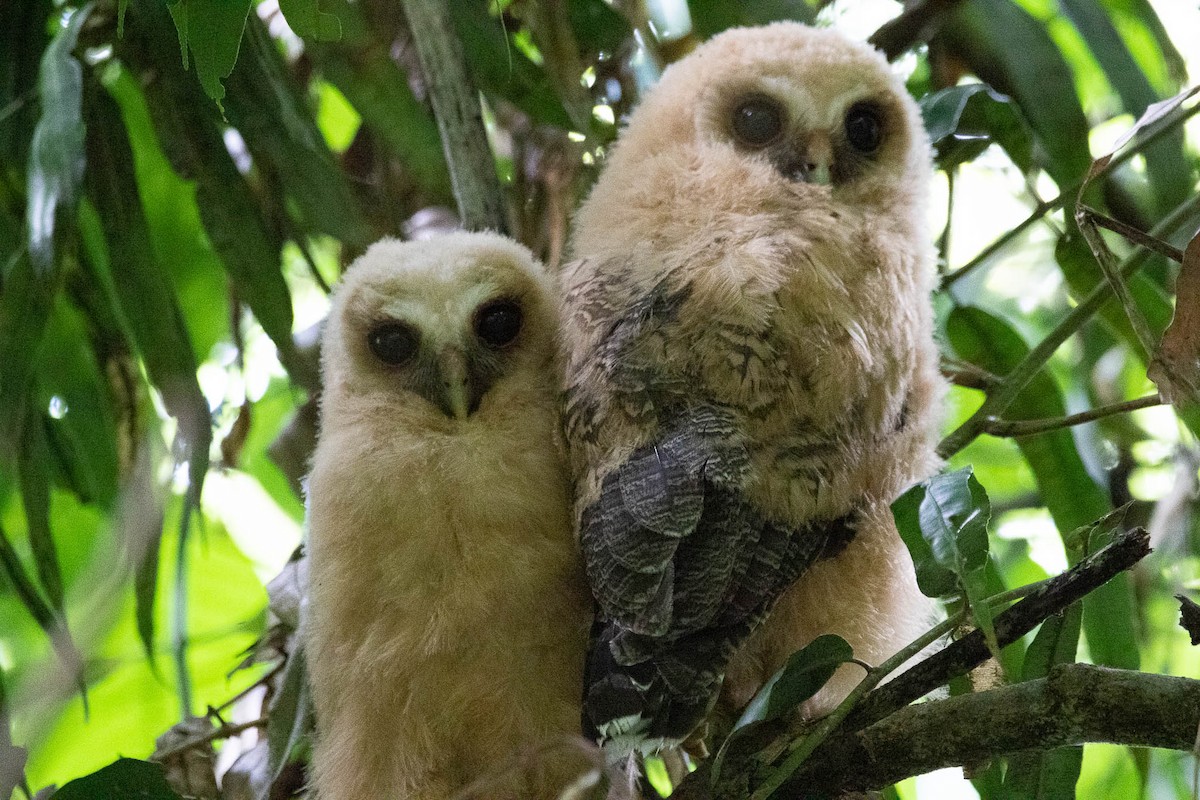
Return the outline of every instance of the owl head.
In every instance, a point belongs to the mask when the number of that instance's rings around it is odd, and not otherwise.
[[[342,401],[404,409],[406,413],[447,428],[472,422],[508,385],[529,383],[531,373],[539,385],[552,379],[556,324],[553,283],[524,246],[492,233],[455,233],[425,241],[404,242],[388,239],[377,242],[352,264],[334,295],[321,349],[326,391]]]
[[[704,216],[723,209],[751,215],[763,208],[826,206],[875,212],[900,205],[924,207],[931,172],[929,143],[917,107],[880,53],[835,31],[787,22],[724,31],[669,68],[631,115],[592,195],[603,219],[587,219],[587,208],[580,221],[585,228],[625,223],[611,217],[617,207],[640,204],[653,213],[655,203],[688,214],[688,197],[698,199],[690,225],[704,224]],[[580,250],[591,254],[599,243],[589,230],[582,232],[588,242]]]

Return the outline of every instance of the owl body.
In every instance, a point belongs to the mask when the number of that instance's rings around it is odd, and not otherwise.
[[[834,33],[791,24],[723,33],[671,68],[634,113],[575,224],[574,261],[563,273],[567,360],[567,430],[578,489],[577,512],[588,571],[609,631],[592,650],[608,648],[616,664],[590,660],[593,709],[617,731],[638,727],[631,709],[662,718],[661,705],[683,707],[672,724],[647,727],[670,739],[704,716],[721,688],[721,711],[734,712],[798,649],[820,633],[840,633],[869,662],[881,661],[925,628],[928,613],[887,507],[901,491],[936,468],[933,444],[941,386],[932,334],[932,250],[925,242],[924,206],[931,171],[928,146],[914,105],[879,55]],[[709,408],[721,418],[689,477],[655,479],[682,525],[663,524],[666,513],[635,493],[610,489],[638,484],[640,456],[675,441],[678,420]],[[766,107],[783,120],[772,140],[747,146],[729,119],[748,103]],[[860,107],[874,114],[883,139],[869,154],[853,151],[843,128]],[[819,712],[847,691],[855,676],[848,668],[809,707]],[[639,525],[641,541],[616,532],[614,504]],[[667,699],[629,696],[656,679]],[[782,538],[768,559],[754,560],[765,544]],[[687,613],[693,601],[708,607],[700,616]]]
[[[582,662],[591,610],[570,525],[570,497],[559,431],[551,286],[522,248],[492,235],[458,234],[422,244],[377,244],[349,272],[335,299],[324,341],[325,394],[322,399],[322,429],[309,480],[310,574],[309,663],[318,720],[314,783],[322,800],[345,798],[449,798],[477,781],[498,776],[484,796],[551,798],[574,777],[579,766],[573,756],[546,754],[578,730]],[[495,297],[520,304],[524,326],[470,413],[449,414],[422,396],[446,387],[439,376],[418,378],[419,391],[398,388],[412,377],[401,367],[379,363],[367,344],[371,328],[398,318],[423,334],[433,328],[470,333],[472,309]],[[513,783],[525,756],[538,767]],[[488,367],[467,368],[467,381]]]

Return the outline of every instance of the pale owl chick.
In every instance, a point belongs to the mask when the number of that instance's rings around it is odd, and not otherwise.
[[[308,483],[310,587],[307,651],[317,716],[313,782],[320,800],[450,798],[469,785],[486,785],[486,798],[552,798],[578,775],[578,749],[567,740],[578,735],[582,668],[592,610],[570,521],[570,492],[559,418],[555,286],[524,248],[497,235],[459,233],[424,242],[379,241],[351,266],[335,296],[323,338],[321,432]]]
[[[865,662],[880,662],[924,629],[929,615],[888,509],[892,499],[937,466],[933,445],[942,386],[932,332],[933,252],[927,241],[925,210],[931,175],[930,151],[917,108],[879,53],[830,31],[784,23],[722,33],[670,68],[635,111],[575,222],[572,264],[565,268],[566,428],[577,485],[577,518],[588,576],[601,609],[585,678],[585,717],[600,738],[643,749],[685,738],[720,700],[720,718],[740,709],[792,653],[823,632],[841,634]],[[808,705],[808,713],[823,713],[862,676],[848,666]]]

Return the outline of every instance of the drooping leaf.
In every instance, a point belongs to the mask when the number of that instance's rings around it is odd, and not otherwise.
[[[1088,124],[1075,89],[1072,71],[1043,25],[1019,4],[1006,0],[966,0],[947,15],[937,39],[986,83],[1016,101],[1033,130],[1041,152],[1040,162],[1060,186],[1071,185],[1083,176],[1091,160],[1088,147]]]
[[[74,213],[84,169],[84,126],[81,103],[82,67],[72,54],[80,31],[92,10],[91,4],[73,13],[48,47],[42,59],[39,80],[42,114],[33,133],[28,174],[27,220],[30,258],[39,280],[49,284],[54,279],[56,237],[61,238],[60,218],[69,220]]]
[[[954,572],[940,564],[934,555],[931,544],[921,531],[920,510],[927,494],[927,486],[923,482],[912,487],[891,505],[898,531],[907,548],[914,563],[918,586],[925,596],[937,598],[953,596],[958,586]]]
[[[1031,139],[1029,129],[1016,105],[1008,98],[997,93],[984,84],[968,84],[944,89],[921,99],[920,105],[925,125],[935,150],[937,163],[941,169],[950,169],[974,158],[994,142],[1002,147],[1017,166],[1025,172],[1031,168]]]
[[[319,0],[280,0],[279,6],[293,32],[305,39],[314,39],[320,41],[335,41],[341,37],[341,24],[336,14],[322,11]]]
[[[39,414],[31,411],[29,422],[24,426],[21,456],[18,467],[22,501],[30,543],[41,587],[55,612],[61,618],[65,618],[64,595],[61,570],[50,523],[50,478],[52,467],[48,441]]]
[[[730,3],[719,0],[688,0],[695,31],[701,38],[708,38],[730,27],[760,25],[783,20],[790,20],[812,24],[815,20],[815,12],[812,6],[804,0],[749,0],[745,2]]]
[[[196,74],[207,95],[219,104],[226,94],[222,82],[231,72],[237,60],[245,23],[252,4],[251,0],[177,0],[167,6],[176,28],[184,68],[191,62],[195,66]]]
[[[791,656],[785,664],[758,692],[747,706],[734,728],[736,730],[751,723],[776,719],[796,709],[825,685],[840,666],[853,658],[853,650],[847,642],[837,635],[827,634],[818,637]]]
[[[282,185],[287,200],[294,204],[306,232],[327,234],[352,247],[364,248],[377,237],[366,222],[357,200],[323,139],[310,111],[301,100],[299,90],[286,70],[276,46],[256,17],[247,24],[241,56],[228,81],[230,92],[225,102],[228,118],[241,134],[260,171],[267,172]]]
[[[161,764],[127,758],[122,758],[97,772],[69,782],[52,795],[52,800],[155,800],[181,800],[180,796],[168,784]]]
[[[1112,511],[1109,499],[1088,473],[1069,430],[1059,429],[1017,439],[1016,443],[1033,472],[1042,498],[1060,533],[1064,535]],[[1125,668],[1137,668],[1138,653],[1134,630],[1133,600],[1128,575],[1121,574],[1084,598],[1084,627],[1092,655],[1098,663]],[[1005,321],[979,308],[958,306],[947,318],[946,331],[950,342],[959,357],[996,375],[1010,373],[1030,350],[1020,335]],[[1034,419],[1059,417],[1067,413],[1061,392],[1048,370],[1040,371],[1007,409],[1005,416],[1010,419]],[[1068,560],[1077,560],[1080,553],[1067,549]]]

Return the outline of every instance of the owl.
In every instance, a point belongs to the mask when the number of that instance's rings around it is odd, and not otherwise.
[[[494,234],[458,233],[423,242],[380,241],[351,266],[333,299],[322,342],[321,430],[307,485],[310,565],[306,647],[317,719],[313,782],[320,800],[490,798],[553,798],[577,776],[579,727],[582,669],[593,612],[572,527],[570,485],[560,421],[556,287],[522,246]]]
[[[577,492],[576,519],[587,572],[599,609],[585,673],[585,725],[612,749],[662,747],[728,721],[795,651],[822,633],[840,634],[859,658],[877,664],[924,630],[930,617],[888,506],[904,489],[938,468],[934,445],[942,386],[932,328],[933,250],[926,238],[926,206],[932,171],[930,149],[917,108],[880,54],[833,31],[781,23],[723,32],[671,67],[632,114],[573,226],[573,262],[564,267],[565,426]],[[831,708],[863,674],[845,666],[804,709],[813,716]]]

